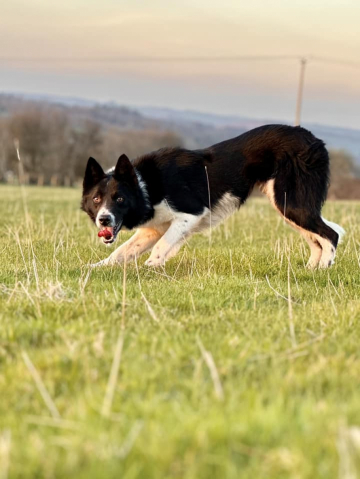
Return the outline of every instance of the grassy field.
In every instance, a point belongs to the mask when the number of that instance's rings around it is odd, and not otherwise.
[[[80,191],[68,189],[26,188],[25,203],[19,188],[1,186],[0,345],[0,478],[134,478],[235,479],[327,478],[356,479],[360,465],[360,203],[327,203],[323,216],[342,225],[348,231],[331,270],[310,272],[304,267],[309,255],[307,244],[261,199],[255,199],[213,233],[210,246],[209,236],[197,235],[162,271],[145,268],[143,259],[127,266],[124,284],[124,267],[90,270],[87,265],[108,255],[110,251],[98,243],[95,228],[79,209]],[[118,243],[129,235],[122,233]]]

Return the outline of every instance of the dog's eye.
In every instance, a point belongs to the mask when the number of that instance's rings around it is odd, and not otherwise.
[[[124,202],[124,198],[120,196],[121,197],[119,197],[116,199],[117,203],[123,203]]]
[[[101,200],[99,197],[94,197],[93,199],[94,203],[98,204],[99,202],[100,204]]]

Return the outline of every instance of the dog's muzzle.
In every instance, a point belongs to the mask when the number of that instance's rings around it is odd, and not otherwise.
[[[113,227],[111,226],[106,226],[102,227],[98,233],[98,237],[102,238],[103,243],[107,245],[111,244],[116,240],[117,234],[118,234],[120,230],[122,225],[122,221],[118,223]]]

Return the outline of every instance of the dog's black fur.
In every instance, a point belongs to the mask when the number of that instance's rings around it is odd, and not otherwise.
[[[153,218],[155,206],[166,200],[173,210],[198,216],[207,208],[214,209],[225,193],[229,193],[239,199],[239,206],[244,203],[256,185],[262,185],[274,178],[274,200],[277,208],[289,221],[302,228],[329,240],[335,249],[338,242],[338,234],[321,219],[321,209],[326,198],[329,181],[329,156],[324,144],[305,128],[280,125],[267,125],[249,131],[239,136],[204,149],[191,151],[180,148],[165,148],[137,158],[131,163],[125,155],[120,156],[115,169],[105,173],[101,167],[94,159],[90,158],[86,170],[83,187],[82,209],[87,212],[94,222],[101,203],[96,205],[92,200],[95,195],[101,197],[114,214],[117,224],[121,224],[129,229],[139,227]],[[120,205],[115,200],[120,196],[125,199]]]

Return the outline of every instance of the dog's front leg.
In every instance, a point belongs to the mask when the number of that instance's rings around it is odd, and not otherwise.
[[[148,228],[139,228],[132,237],[118,248],[107,258],[97,263],[92,265],[94,267],[118,264],[133,260],[134,258],[139,256],[147,251],[161,238],[162,234],[156,230]]]
[[[148,266],[159,266],[164,265],[168,255],[172,258],[173,254],[169,254],[172,250],[176,251],[177,246],[181,247],[184,240],[191,232],[201,220],[201,217],[184,213],[179,217],[174,219],[168,229],[155,245],[149,258],[145,263]]]

